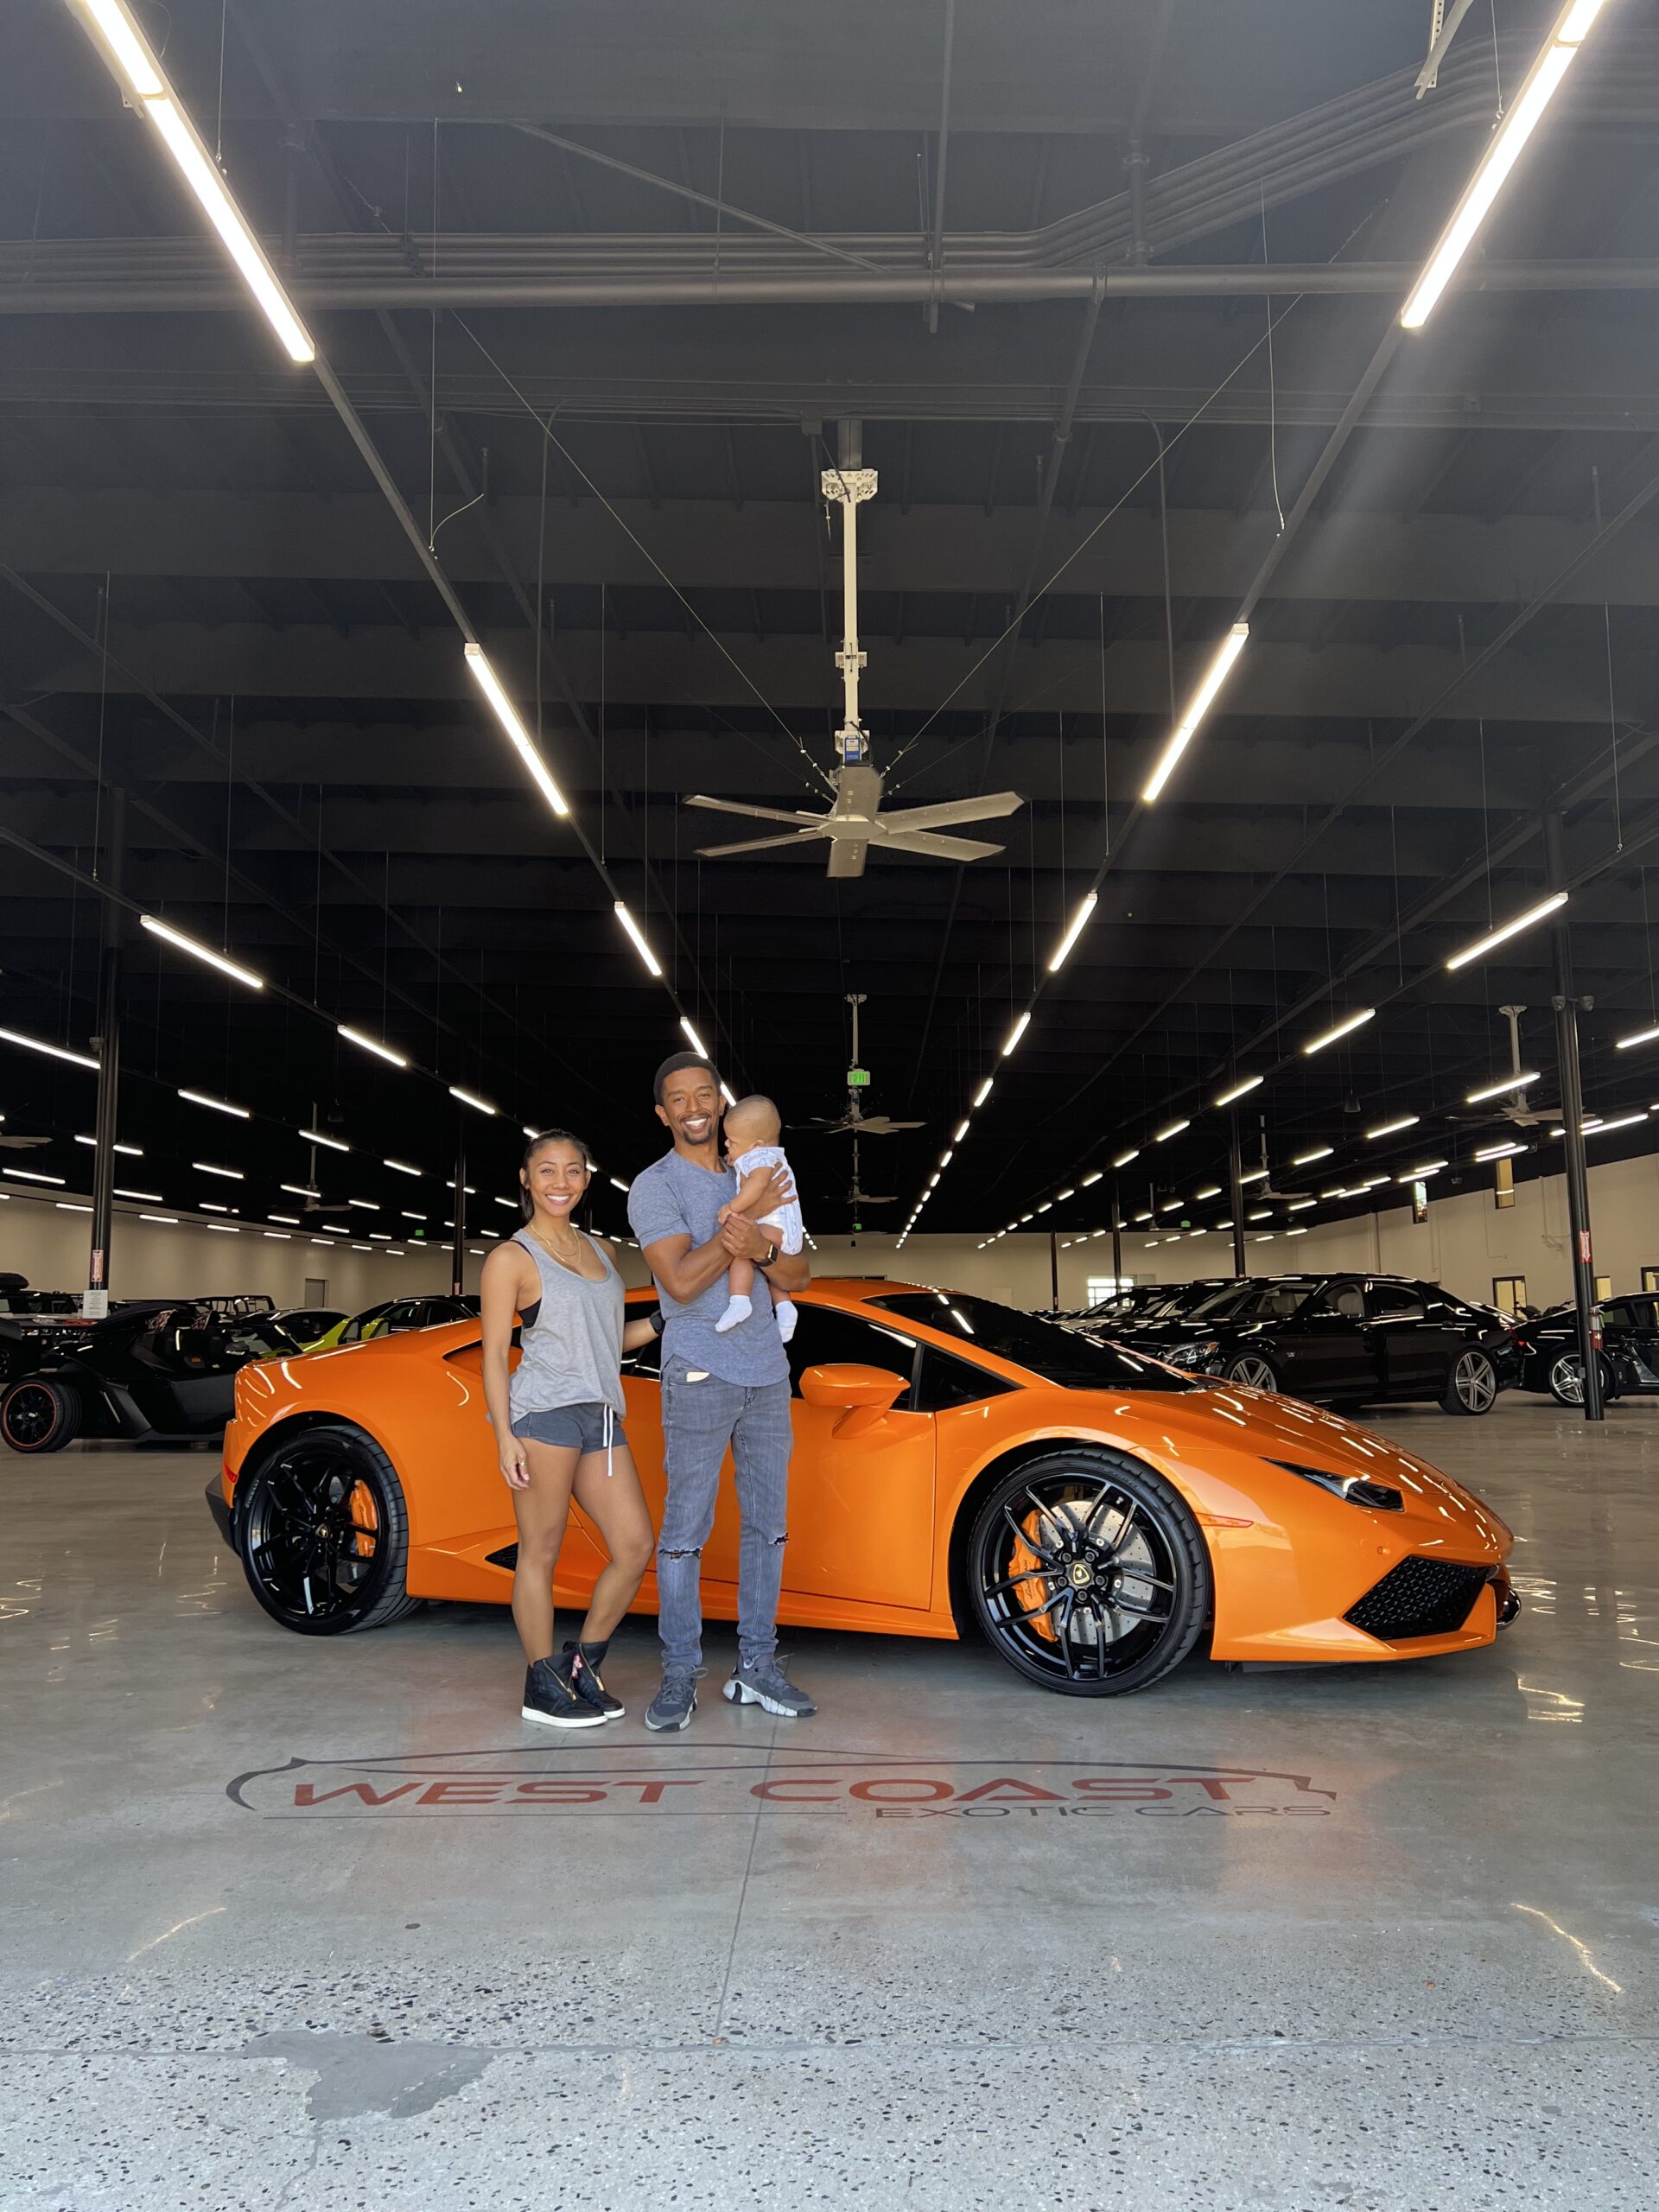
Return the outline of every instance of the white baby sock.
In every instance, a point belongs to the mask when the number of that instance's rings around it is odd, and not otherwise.
[[[732,1294],[723,1314],[715,1325],[716,1334],[727,1332],[750,1318],[753,1310],[751,1299],[740,1294]]]
[[[797,1308],[791,1300],[780,1299],[774,1301],[774,1313],[781,1340],[786,1344],[792,1338],[797,1324]]]

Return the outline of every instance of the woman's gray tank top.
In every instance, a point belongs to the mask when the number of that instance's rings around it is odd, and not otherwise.
[[[595,1244],[605,1268],[604,1278],[594,1281],[576,1274],[549,1256],[525,1231],[513,1238],[532,1256],[539,1275],[542,1299],[533,1324],[521,1328],[521,1359],[510,1381],[510,1408],[512,1419],[572,1404],[608,1403],[620,1416],[626,1411],[620,1376],[625,1306],[623,1281],[607,1255]]]

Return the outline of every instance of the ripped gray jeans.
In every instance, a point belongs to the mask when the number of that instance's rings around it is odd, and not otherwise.
[[[746,1667],[771,1658],[776,1649],[776,1617],[782,1580],[789,1460],[792,1444],[790,1385],[786,1381],[753,1388],[730,1383],[709,1373],[689,1382],[687,1363],[678,1354],[663,1361],[661,1386],[667,1495],[657,1554],[659,1630],[664,1668],[696,1668],[702,1663],[701,1554],[713,1525],[721,1470],[728,1445],[732,1452],[741,1526],[739,1560],[739,1652]]]

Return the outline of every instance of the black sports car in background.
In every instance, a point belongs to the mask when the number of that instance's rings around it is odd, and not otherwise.
[[[1601,1300],[1598,1309],[1602,1341],[1601,1373],[1604,1401],[1623,1395],[1659,1393],[1659,1296],[1643,1293]],[[1566,1406],[1583,1405],[1584,1372],[1575,1306],[1566,1302],[1514,1327],[1511,1342],[1522,1363],[1520,1386],[1529,1391],[1548,1392]]]
[[[59,1450],[76,1436],[179,1441],[219,1433],[232,1414],[235,1371],[251,1359],[298,1354],[298,1345],[270,1321],[268,1310],[270,1300],[134,1300],[101,1322],[58,1325],[15,1349],[29,1360],[26,1369],[15,1372],[0,1396],[0,1437],[15,1451],[34,1453]]]
[[[1194,1372],[1345,1408],[1378,1402],[1437,1402],[1451,1414],[1484,1414],[1517,1376],[1510,1333],[1496,1314],[1454,1298],[1435,1285],[1383,1276],[1287,1275],[1231,1281],[1177,1319],[1121,1332],[1134,1346]]]

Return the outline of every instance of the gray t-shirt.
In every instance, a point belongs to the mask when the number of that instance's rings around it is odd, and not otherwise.
[[[728,1382],[753,1388],[787,1381],[789,1370],[764,1274],[757,1268],[751,1317],[724,1334],[716,1334],[715,1325],[725,1311],[728,1294],[725,1275],[719,1276],[696,1300],[683,1304],[671,1299],[660,1283],[657,1286],[665,1324],[662,1342],[664,1360],[677,1356]],[[717,1234],[719,1209],[736,1197],[737,1179],[729,1170],[709,1171],[671,1150],[634,1179],[627,1199],[632,1231],[642,1247],[673,1236],[688,1236],[692,1249],[704,1246]]]

